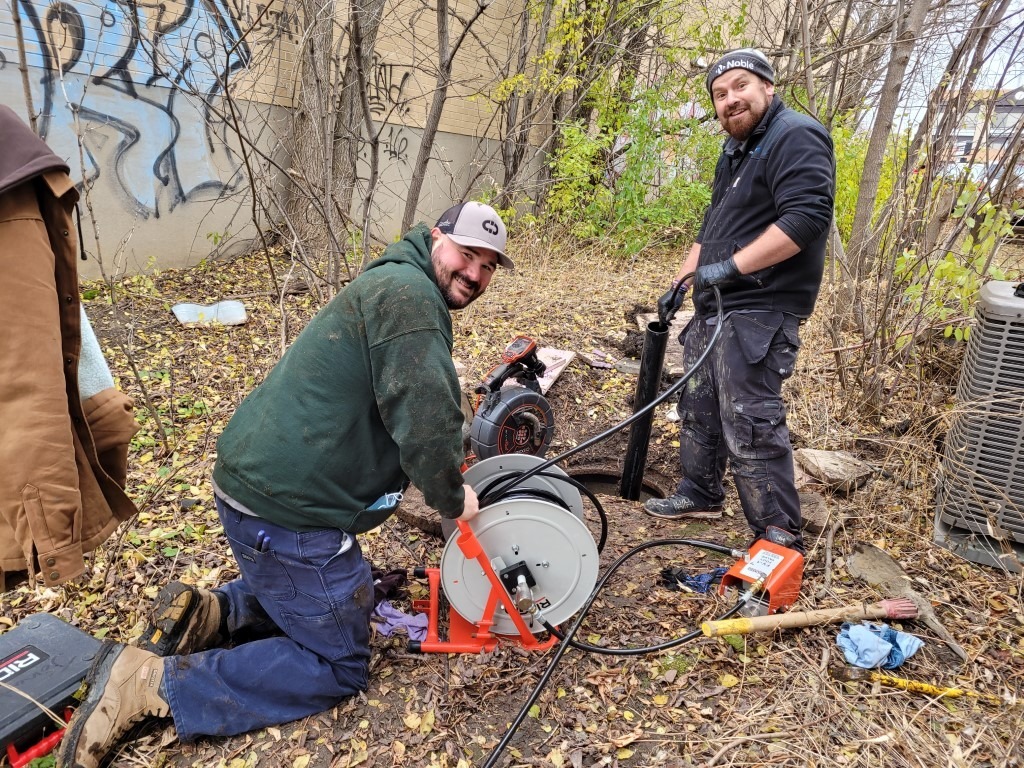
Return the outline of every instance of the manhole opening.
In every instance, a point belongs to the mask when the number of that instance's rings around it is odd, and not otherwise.
[[[621,475],[612,472],[589,470],[570,470],[569,473],[572,478],[583,485],[594,494],[599,493],[614,496],[620,496]],[[643,502],[650,498],[664,498],[668,493],[658,484],[651,482],[646,478],[642,482],[639,502]]]

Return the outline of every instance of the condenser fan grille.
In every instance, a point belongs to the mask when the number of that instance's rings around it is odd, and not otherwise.
[[[975,562],[1021,571],[1024,563],[1024,299],[1014,296],[1015,283],[991,282],[983,286],[957,390],[957,400],[940,467],[935,524],[935,540]]]

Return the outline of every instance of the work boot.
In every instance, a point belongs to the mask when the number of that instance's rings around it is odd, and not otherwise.
[[[701,519],[717,519],[722,517],[722,504],[704,505],[698,504],[689,498],[679,494],[674,494],[664,499],[650,498],[644,504],[644,511],[649,515],[663,519],[678,520]]]
[[[149,624],[139,640],[138,646],[159,656],[185,655],[220,645],[228,639],[226,624],[226,599],[218,593],[175,581],[168,584],[159,592],[151,607]]]
[[[170,707],[160,692],[164,669],[164,660],[148,651],[107,641],[101,647],[86,678],[88,693],[82,705],[76,710],[62,739],[56,764],[62,768],[97,768],[130,729],[151,717],[170,717]]]

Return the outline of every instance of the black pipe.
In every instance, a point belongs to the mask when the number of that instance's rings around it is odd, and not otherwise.
[[[648,323],[641,356],[639,373],[634,398],[634,413],[643,409],[656,398],[660,385],[661,375],[668,339],[669,325],[659,321]],[[652,410],[633,423],[625,456],[620,486],[620,497],[629,500],[639,500],[642,488],[654,411]]]

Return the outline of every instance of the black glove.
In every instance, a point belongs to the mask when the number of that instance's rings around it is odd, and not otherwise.
[[[679,285],[678,289],[674,284],[666,293],[659,298],[657,304],[659,321],[664,323],[669,321],[670,317],[678,310],[682,303],[688,288],[684,285]]]
[[[696,290],[702,291],[716,285],[721,286],[734,282],[741,276],[734,259],[731,256],[728,260],[701,266],[696,270],[694,283]]]

